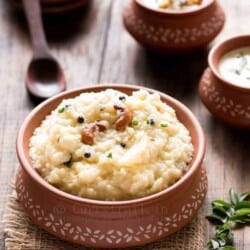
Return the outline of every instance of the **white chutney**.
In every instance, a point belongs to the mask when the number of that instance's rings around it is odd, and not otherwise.
[[[141,0],[143,3],[149,7],[157,9],[166,10],[180,10],[195,9],[201,5],[202,4],[202,0]]]
[[[223,78],[233,84],[239,86],[243,87],[250,88],[250,46],[246,47],[242,47],[231,51],[222,56],[222,57],[219,62],[219,71],[222,77]]]

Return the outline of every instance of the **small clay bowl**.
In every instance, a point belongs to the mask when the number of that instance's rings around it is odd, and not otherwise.
[[[193,114],[183,104],[169,96],[150,89],[146,89],[151,92],[156,92],[161,95],[162,101],[174,108],[179,119],[188,129],[191,135],[194,151],[192,162],[188,165],[188,170],[182,178],[170,187],[162,191],[146,197],[125,201],[100,201],[82,198],[66,193],[47,183],[35,170],[32,165],[29,155],[29,141],[35,128],[39,126],[41,122],[50,112],[56,108],[63,99],[75,97],[84,92],[96,92],[111,88],[130,94],[134,91],[143,88],[138,86],[120,85],[98,85],[91,87],[77,89],[65,92],[44,102],[35,108],[28,116],[23,123],[19,131],[17,138],[17,154],[21,166],[18,171],[16,178],[16,189],[19,200],[25,211],[34,222],[42,228],[52,234],[64,240],[90,247],[99,248],[113,248],[137,246],[146,244],[170,235],[184,226],[194,217],[202,204],[207,191],[207,178],[205,170],[202,166],[202,163],[205,151],[205,143],[204,134],[199,123]]]
[[[205,70],[201,78],[199,85],[199,94],[202,101],[211,113],[226,123],[235,127],[242,128],[250,128],[250,88],[242,87],[235,84],[229,81],[224,79],[221,75],[218,69],[218,65],[220,60],[222,56],[228,52],[241,47],[250,46],[250,35],[244,35],[242,36],[236,36],[222,42],[213,47],[209,54],[208,59],[209,68]]]
[[[205,0],[201,5],[194,9],[176,10],[177,11],[169,10],[164,10],[148,7],[143,0],[130,0],[129,4],[124,10],[123,16],[124,24],[129,33],[140,43],[144,46],[155,51],[168,53],[190,51],[201,48],[205,46],[214,39],[221,30],[224,24],[225,18],[224,13],[217,0]]]

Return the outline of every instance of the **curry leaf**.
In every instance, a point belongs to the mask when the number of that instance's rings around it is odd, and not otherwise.
[[[235,211],[235,212],[230,218],[230,220],[237,219],[243,219],[243,221],[245,217],[249,216],[250,219],[250,208],[242,208],[240,209]]]
[[[234,191],[235,190],[231,188],[229,191],[231,202],[233,205],[237,204],[240,200],[240,198],[238,194]]]
[[[232,188],[229,190],[230,202],[218,199],[212,201],[212,213],[205,217],[212,223],[217,223],[215,235],[208,241],[207,245],[208,249],[215,250],[235,250],[232,230],[239,224],[243,225],[250,222],[250,202],[246,200],[250,197],[250,192],[246,192],[239,195]]]
[[[236,248],[232,246],[225,246],[218,249],[219,250],[236,250]]]
[[[238,202],[235,206],[235,210],[237,210],[243,208],[250,208],[250,202],[246,201],[242,201]]]
[[[222,223],[220,224],[226,223],[227,219],[228,221],[227,217],[222,217],[214,213],[212,214],[211,214],[205,217],[212,222],[213,222]]]
[[[214,200],[213,202],[212,200],[212,204],[213,208],[215,206],[220,206],[226,209],[230,209],[231,208],[231,204],[223,200]]]
[[[250,197],[250,192],[244,192],[246,193],[242,193],[240,196],[240,201],[244,201],[245,200],[249,197]]]

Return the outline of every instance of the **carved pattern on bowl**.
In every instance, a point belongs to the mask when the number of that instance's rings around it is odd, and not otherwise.
[[[209,37],[214,35],[212,34],[217,34],[221,29],[224,23],[225,18],[223,13],[217,12],[213,13],[209,18],[209,19],[204,22],[197,24],[197,26],[189,27],[181,26],[183,27],[175,28],[167,27],[162,25],[156,26],[152,24],[148,24],[142,19],[137,17],[131,7],[129,7],[130,9],[125,12],[125,17],[127,24],[133,31],[146,39],[151,42],[156,43],[166,43],[170,42],[176,45],[184,45],[188,43],[197,41],[204,37]]]
[[[228,115],[229,115],[234,118],[238,117],[238,118],[250,120],[250,106],[245,106],[241,104],[239,100],[235,100],[227,97],[216,88],[211,77],[212,73],[210,69],[207,69],[204,73],[202,77],[202,85],[201,89],[203,93],[205,98],[211,103],[213,103],[213,105],[212,105],[216,110],[220,110]]]
[[[53,232],[57,235],[63,237],[68,236],[74,242],[83,244],[88,241],[94,244],[99,241],[104,241],[108,244],[112,245],[119,244],[122,242],[127,243],[139,242],[144,240],[162,236],[171,230],[177,227],[179,222],[188,221],[190,217],[194,215],[204,199],[207,189],[207,178],[205,169],[202,167],[200,181],[195,191],[190,198],[189,203],[183,204],[180,210],[173,214],[166,216],[162,219],[146,225],[139,225],[135,228],[127,227],[123,230],[119,230],[111,228],[105,231],[96,228],[92,228],[80,224],[78,225],[73,225],[73,223],[60,218],[57,220],[52,208],[50,211],[45,210],[41,205],[34,202],[28,189],[27,189],[23,180],[21,171],[20,170],[17,176],[16,187],[19,200],[23,206],[34,219],[34,221],[41,222],[48,230]]]

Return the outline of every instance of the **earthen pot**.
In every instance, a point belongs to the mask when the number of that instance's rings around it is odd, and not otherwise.
[[[45,0],[40,0],[41,4],[41,10],[43,14],[59,14],[71,12],[83,7],[87,5],[90,1],[90,0]],[[20,9],[22,9],[22,1],[20,0],[9,0],[10,3],[14,6]]]
[[[205,141],[203,132],[199,123],[193,114],[183,104],[167,95],[160,93],[162,100],[174,108],[180,121],[187,127],[190,132],[194,148],[194,152],[192,162],[188,165],[188,170],[182,178],[170,187],[165,190],[143,198],[125,201],[100,201],[82,198],[66,193],[47,183],[35,170],[32,166],[31,160],[29,156],[29,141],[35,128],[39,126],[41,122],[63,99],[78,96],[81,92],[100,91],[110,88],[116,89],[128,94],[141,88],[140,86],[117,85],[98,85],[96,86],[72,90],[65,92],[42,103],[33,110],[24,121],[19,131],[17,138],[17,153],[21,167],[19,169],[16,178],[16,189],[19,200],[25,211],[34,222],[42,228],[52,234],[64,240],[83,245],[98,248],[108,248],[129,247],[143,245],[165,237],[177,231],[189,222],[196,214],[203,202],[207,191],[207,178],[205,169],[202,167],[202,163],[205,151]],[[151,92],[157,92],[153,90],[147,89]]]
[[[218,44],[210,51],[208,58],[209,68],[207,68],[201,78],[199,85],[199,94],[202,101],[208,109],[213,114],[218,118],[230,125],[241,128],[250,128],[250,88],[242,87],[235,84],[229,81],[224,79],[219,72],[218,67],[219,62],[221,57],[228,52],[241,47],[250,46],[250,35],[239,36],[233,37]]]
[[[175,10],[177,11],[169,10],[162,10],[158,8],[151,8],[146,5],[143,0],[130,0],[128,5],[124,10],[123,16],[124,24],[129,33],[140,43],[147,48],[160,52],[167,52],[165,53],[189,51],[203,47],[213,40],[223,27],[225,19],[224,13],[217,0],[204,0],[203,4],[195,9]]]

